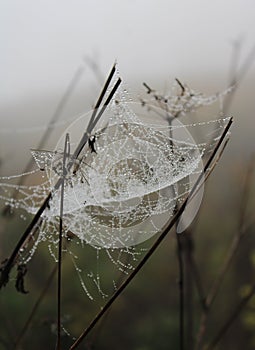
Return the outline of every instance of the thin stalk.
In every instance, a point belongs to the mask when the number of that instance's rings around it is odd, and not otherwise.
[[[209,345],[205,347],[206,350],[210,350],[214,349],[228,330],[230,327],[240,314],[241,312],[255,293],[255,285],[254,283],[248,295],[242,299],[240,303],[238,304],[236,308],[222,327],[216,336]]]
[[[195,276],[193,272],[193,243],[192,230],[186,230],[183,234],[184,246],[184,252],[183,256],[185,269],[185,297],[186,319],[186,325],[185,329],[186,337],[186,341],[185,345],[187,349],[192,350],[194,345],[193,337],[194,319],[193,321],[194,315],[193,309],[194,301],[194,297],[193,280]]]
[[[64,201],[64,193],[65,181],[67,173],[66,164],[67,157],[71,156],[70,155],[70,145],[69,134],[67,133],[66,135],[65,142],[63,158],[62,173],[62,178],[60,202],[60,206],[59,227],[59,232],[58,255],[58,271],[57,294],[57,302],[58,300],[57,307],[57,341],[56,348],[57,350],[61,350],[61,291],[62,269],[62,249],[63,233],[62,235],[63,229],[63,223]]]
[[[32,310],[17,339],[15,343],[14,350],[19,348],[19,346],[21,343],[25,334],[29,328],[33,318],[41,303],[49,287],[52,282],[57,270],[57,265],[56,265],[50,274],[46,282],[45,286],[42,291],[40,295],[32,309]]]
[[[72,78],[56,108],[56,109],[48,123],[47,127],[40,140],[36,148],[38,149],[42,149],[46,143],[50,136],[52,132],[52,125],[58,121],[62,114],[67,102],[71,95],[74,89],[82,75],[84,70],[84,66],[80,66],[77,70]],[[24,174],[30,171],[30,170],[34,163],[34,159],[30,157],[30,159],[24,168],[22,172]],[[10,207],[6,205],[3,209],[2,214],[5,215],[10,212]],[[17,186],[21,186],[24,182],[24,176],[22,176],[17,184]],[[13,194],[12,198],[16,199],[18,194],[18,190],[16,189]]]
[[[182,245],[182,238],[177,232],[178,220],[176,223],[175,228],[175,232],[177,243],[177,255],[179,271],[179,279],[178,283],[179,289],[179,346],[180,350],[184,350],[184,339],[185,335],[184,328],[185,324],[184,323],[184,305],[185,301],[184,286],[184,263],[183,258],[184,260]],[[174,153],[174,145],[173,140],[172,129],[170,128],[170,144],[172,152]],[[169,125],[171,128],[173,118],[167,117],[167,118]],[[177,202],[175,206],[175,211],[178,212],[179,207]],[[174,190],[176,196],[177,193],[177,187],[174,186]]]
[[[52,196],[52,192],[50,192],[28,226],[18,242],[6,264],[1,272],[0,283],[0,289],[8,283],[9,278],[9,274],[14,264],[19,251],[23,245],[38,222],[45,209],[47,208],[50,200]],[[94,110],[91,119],[89,123],[90,127],[84,134],[76,150],[75,151],[71,161],[67,164],[67,170],[69,171],[75,160],[79,155],[86,144],[88,140],[88,132],[91,132],[96,125],[106,108],[110,102],[113,96],[121,82],[121,79],[119,78],[111,91],[109,96],[99,112],[98,113],[99,118],[95,116],[98,109]],[[96,104],[96,107],[100,105],[105,94],[107,89],[105,86],[109,84],[109,77],[108,79]],[[60,186],[62,181],[60,178],[55,185],[54,190],[58,189]],[[111,70],[110,77],[114,76],[113,75]]]
[[[90,120],[89,125],[89,127],[91,123],[92,124],[95,118],[98,108],[99,108],[106,93],[112,79],[116,70],[116,64],[114,64],[105,83],[100,95],[95,106]]]
[[[50,274],[46,281],[46,283],[42,291],[34,305],[30,314],[20,333],[20,334],[15,342],[15,345],[14,350],[17,349],[21,342],[24,337],[25,333],[27,332],[34,317],[39,307],[49,288],[58,269],[58,265],[56,264]]]
[[[179,279],[178,283],[179,287],[179,346],[180,350],[184,350],[184,271],[182,241],[181,243],[182,237],[176,231],[177,247],[177,252],[179,271]]]
[[[232,73],[233,75],[229,85],[230,87],[234,87],[233,91],[231,92],[225,100],[223,107],[223,113],[226,114],[229,109],[234,97],[237,90],[237,88],[240,84],[240,83],[244,78],[251,66],[254,60],[255,54],[255,44],[252,48],[250,52],[247,56],[246,59],[239,70],[240,71],[236,71],[233,66],[235,64],[237,64],[238,59],[240,52],[240,44],[238,43],[234,48],[235,50],[233,55]]]
[[[195,192],[203,179],[204,175],[205,174],[201,173],[196,182],[187,196],[183,203],[178,210],[174,216],[166,224],[161,233],[152,246],[136,267],[127,278],[120,286],[108,301],[91,322],[88,326],[73,344],[70,348],[70,350],[77,348],[98,322],[103,316],[113,303],[121,294],[141,269],[156,250],[167,235],[171,229],[177,222],[183,213],[188,202]],[[214,149],[206,163],[204,169],[206,173],[210,166],[226,136],[233,121],[231,117],[228,123],[223,132]]]
[[[206,299],[203,287],[201,281],[197,266],[194,259],[193,252],[193,241],[191,236],[191,232],[186,231],[185,234],[185,239],[187,240],[186,244],[188,245],[188,256],[186,257],[188,261],[186,267],[189,266],[194,279],[198,294],[201,306],[204,312],[208,311],[207,310]],[[190,197],[190,201],[194,198],[196,194],[200,189],[202,185],[206,182],[218,163],[226,147],[229,140],[229,138],[227,138],[218,153],[217,157],[215,157],[214,161],[210,168],[205,175],[204,179],[204,183],[201,183],[197,188],[196,192]]]
[[[108,310],[102,318],[97,328],[94,332],[92,338],[89,343],[90,348],[87,349],[94,349],[96,340],[99,339],[100,332],[101,332],[109,316],[112,309],[110,307]],[[123,281],[124,280],[123,275],[123,274],[120,270],[119,276],[116,282],[116,286],[120,285]],[[127,266],[129,263],[131,259],[131,255],[128,255],[124,264]],[[86,344],[87,346],[89,345],[87,344]]]
[[[205,333],[210,309],[213,303],[216,298],[220,288],[235,256],[238,250],[241,241],[249,228],[245,223],[245,212],[246,212],[249,195],[249,191],[250,187],[255,164],[253,157],[250,162],[249,166],[244,183],[244,187],[241,201],[238,228],[236,234],[235,234],[226,254],[220,270],[217,277],[214,281],[205,301],[206,307],[201,317],[197,339],[197,350],[202,343]]]
[[[94,74],[99,84],[101,85],[104,79],[104,77],[97,62],[92,58],[88,56],[85,56],[84,59],[87,64],[90,68],[91,70]]]
[[[196,286],[199,299],[202,310],[204,311],[207,309],[205,301],[206,299],[204,289],[202,284],[201,281],[200,275],[196,264],[195,263],[194,258],[192,253],[190,262],[191,264],[191,268],[194,280]]]

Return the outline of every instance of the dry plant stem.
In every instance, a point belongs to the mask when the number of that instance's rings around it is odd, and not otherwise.
[[[56,350],[60,350],[61,348],[61,280],[62,276],[61,272],[62,262],[62,249],[63,233],[62,235],[63,229],[63,222],[64,200],[64,196],[65,178],[67,174],[66,163],[67,158],[70,154],[70,144],[69,135],[68,133],[66,134],[65,143],[63,156],[62,177],[61,190],[60,205],[59,228],[59,232],[58,255],[58,272],[57,295],[57,339]]]
[[[193,243],[192,232],[188,231],[185,231],[186,235],[185,236],[188,242],[187,243],[189,248],[188,251],[189,256],[188,257],[189,262],[188,263],[190,269],[194,279],[198,294],[201,306],[203,311],[206,312],[207,308],[206,299],[203,287],[201,281],[198,269],[194,259],[193,250]],[[227,138],[217,156],[214,161],[212,165],[205,175],[204,179],[204,183],[206,182],[211,174],[218,163],[229,141],[229,138]],[[198,187],[197,192],[200,190],[202,184]],[[190,198],[191,201],[195,194]]]
[[[210,312],[213,302],[215,299],[219,289],[224,279],[236,253],[240,245],[241,240],[236,237],[235,237],[231,245],[225,261],[224,262],[222,269],[219,274],[213,285],[212,290],[211,289],[212,294],[207,297],[205,301],[205,308],[200,319],[200,323],[198,332],[197,336],[197,340],[195,349],[199,350],[201,348],[207,327],[207,324]],[[245,235],[249,228],[249,226],[245,227],[242,228],[241,238]],[[232,319],[231,323],[234,321]],[[255,286],[254,284],[254,288],[255,290]]]
[[[231,94],[229,94],[228,98],[226,98],[223,108],[223,113],[227,113],[232,102],[238,85],[240,85],[241,80],[244,79],[245,76],[252,64],[254,60],[255,56],[255,46],[253,46],[250,52],[246,58],[246,59],[240,69],[236,72],[234,65],[236,65],[238,60],[238,57],[240,53],[240,43],[234,46],[233,62],[231,71],[233,72],[232,75],[232,79],[230,79],[230,87],[233,86],[235,87]]]
[[[180,350],[184,350],[184,339],[185,335],[184,328],[184,304],[185,300],[184,289],[184,264],[183,260],[184,258],[182,246],[182,236],[177,233],[177,229],[178,221],[176,223],[176,228],[175,232],[177,244],[177,255],[179,271],[179,279],[178,283],[179,289],[179,348]],[[174,147],[172,134],[172,130],[170,129],[170,144],[172,152],[174,153]],[[168,122],[170,127],[171,127],[172,123],[172,121],[168,116]],[[177,213],[179,209],[178,205],[176,202],[175,211]],[[174,187],[174,191],[176,195],[177,192],[177,188]]]
[[[204,289],[202,284],[201,281],[200,275],[196,264],[194,260],[193,251],[192,254],[190,256],[190,261],[191,269],[194,280],[199,298],[200,303],[202,310],[206,310],[205,297]]]
[[[59,119],[63,112],[67,102],[69,99],[74,89],[81,77],[84,71],[84,67],[80,66],[75,73],[68,86],[63,96],[58,104],[54,114],[53,115],[47,127],[47,129],[41,139],[37,147],[37,149],[42,149],[48,140],[51,134],[52,129],[52,125],[57,122],[58,118]],[[32,161],[34,161],[33,158]]]
[[[186,267],[189,272],[190,269],[190,273],[189,274],[193,276],[202,309],[205,313],[207,311],[207,307],[205,294],[201,281],[200,275],[198,270],[197,265],[194,259],[193,248],[194,243],[193,242],[192,231],[188,230],[188,232],[186,229],[185,234],[186,244],[188,247],[187,251],[186,262],[187,262]],[[204,179],[204,183],[206,182],[211,174],[218,163],[228,143],[229,139],[230,138],[227,138],[217,156],[214,161],[212,165],[205,175]],[[200,190],[202,184],[198,187],[197,192]],[[196,194],[196,193],[189,199],[191,200]],[[188,291],[187,294],[188,296]]]
[[[206,310],[205,297],[197,267],[193,255],[193,242],[192,233],[189,229],[189,232],[186,231],[181,237],[177,235],[177,250],[179,269],[179,302],[180,306],[179,311],[179,317],[180,347],[182,348],[186,346],[190,349],[193,349],[194,345],[193,328],[193,303],[192,299],[193,291],[193,277],[197,288],[200,302],[203,310]],[[154,92],[154,97],[159,107],[163,108],[166,113],[167,114],[162,117],[167,120],[171,127],[173,119],[179,118],[180,112],[177,112],[174,116],[170,116],[167,103],[163,103],[162,107],[162,101],[166,101],[145,83],[143,83],[147,90],[148,95]],[[226,141],[214,163],[206,175],[205,182],[218,162],[228,142]],[[181,88],[181,92],[179,98],[185,94],[185,86],[176,78],[176,81]],[[172,138],[172,134],[170,130],[170,141]],[[170,142],[173,150],[173,142],[171,141]],[[186,323],[185,320],[185,308],[186,310]],[[190,94],[189,98],[191,98]]]
[[[243,193],[241,201],[238,228],[236,235],[234,236],[231,244],[229,248],[224,261],[218,275],[213,284],[210,290],[206,299],[206,308],[203,313],[201,317],[198,335],[197,338],[197,349],[199,349],[202,343],[205,333],[210,309],[216,297],[224,279],[229,269],[239,247],[242,239],[247,232],[247,228],[245,222],[245,215],[249,194],[249,190],[251,185],[252,175],[255,166],[253,158],[250,162],[248,170],[245,179]]]
[[[186,314],[186,328],[185,326],[186,340],[185,347],[190,350],[193,350],[193,330],[194,322],[193,320],[194,316],[193,307],[194,303],[193,292],[193,281],[194,277],[193,266],[193,248],[194,242],[193,244],[192,230],[186,230],[182,235],[184,240],[183,249],[183,255],[185,270],[185,297],[184,295]]]
[[[187,230],[181,236],[176,233],[178,252],[177,250],[179,269],[179,302],[180,306],[179,315],[179,320],[180,350],[184,349],[186,345],[192,350],[193,346],[193,323],[192,300],[192,296],[193,288],[191,274],[192,265],[190,264],[192,259],[193,263],[192,254],[191,248],[193,245],[191,233],[188,239]],[[167,108],[166,107],[167,119],[170,127],[173,120],[179,117],[180,113],[177,112],[173,117],[170,116]],[[181,93],[179,97],[183,96],[185,92],[185,88],[181,82],[176,77],[176,81],[181,89]],[[172,139],[172,132],[170,132],[170,137],[172,146],[173,146]],[[186,330],[185,327],[185,307],[186,309]],[[187,344],[185,344],[185,334],[187,334],[187,339]],[[165,105],[168,107],[167,102]]]
[[[56,264],[50,274],[42,291],[34,305],[30,314],[20,333],[20,334],[15,342],[14,350],[17,349],[21,342],[24,337],[25,333],[27,332],[34,317],[41,303],[49,288],[58,269],[58,265]]]
[[[5,344],[9,344],[5,348],[8,350],[13,348],[15,335],[15,328],[13,320],[10,320],[8,316],[8,309],[6,312],[5,309],[4,301],[5,300],[1,299],[0,307],[1,313],[1,320],[3,324],[2,329],[1,327],[2,340]]]
[[[95,349],[95,344],[97,339],[99,339],[100,335],[100,333],[105,325],[105,324],[107,321],[109,316],[112,309],[110,307],[108,310],[102,318],[98,326],[94,332],[89,342],[89,344],[87,343],[86,345],[88,346],[89,345],[88,349]],[[120,285],[123,281],[124,280],[123,275],[123,274],[120,270],[119,277],[116,282],[116,286]],[[125,263],[126,267],[129,263],[131,259],[131,255],[128,255],[126,259]]]
[[[33,318],[38,308],[50,286],[56,273],[58,266],[56,265],[50,274],[46,282],[45,286],[35,304],[33,307],[31,312],[19,335],[15,343],[13,350],[18,349],[23,339],[25,334],[29,328],[31,324]]]
[[[105,313],[110,307],[113,303],[125,289],[152,255],[156,250],[163,240],[167,235],[171,229],[177,222],[184,211],[187,203],[196,191],[202,180],[204,175],[203,176],[203,172],[198,178],[196,182],[192,188],[189,194],[184,201],[177,212],[174,216],[165,226],[162,231],[160,235],[146,254],[137,266],[127,278],[116,291],[101,310],[95,317],[84,331],[79,337],[73,344],[69,349],[72,350],[76,348],[80,345],[83,340],[95,326]],[[211,155],[206,163],[204,169],[204,173],[208,170],[226,136],[233,121],[232,118],[229,121],[222,134]]]
[[[181,235],[176,232],[177,246],[178,265],[179,267],[179,282],[178,280],[179,288],[179,345],[180,350],[184,350],[184,273],[183,258],[182,239]]]
[[[255,285],[254,283],[248,295],[241,300],[241,301],[231,315],[224,325],[220,330],[217,335],[209,345],[204,347],[205,350],[210,350],[214,349],[216,345],[217,345],[228,330],[232,324],[237,318],[241,312],[255,293]]]
[[[67,87],[67,88],[58,104],[56,109],[54,113],[47,126],[47,128],[41,138],[36,148],[38,149],[42,149],[46,143],[50,136],[52,132],[52,125],[57,122],[58,118],[59,119],[62,114],[67,102],[71,95],[74,89],[82,75],[84,70],[84,66],[80,66],[77,70],[74,75]],[[23,174],[29,172],[34,163],[34,159],[31,158],[28,162],[23,170]],[[22,185],[24,182],[24,177],[21,177],[17,185],[18,186]],[[12,196],[15,200],[17,198],[18,192],[19,191],[15,190]],[[5,207],[2,212],[3,214],[7,212],[10,208],[8,209]]]
[[[100,69],[99,65],[94,59],[89,56],[85,56],[84,59],[87,64],[90,68],[91,70],[94,74],[99,84],[101,85],[104,79],[104,77]]]
[[[88,130],[84,134],[76,150],[75,151],[71,161],[67,164],[67,170],[69,171],[72,165],[75,160],[79,155],[87,142],[89,137],[88,133],[91,132],[99,120],[106,108],[109,104],[112,98],[121,82],[120,78],[118,79],[101,109],[98,113],[98,116],[96,113],[98,110],[112,78],[115,71],[115,66],[113,66],[109,76],[111,79],[108,78],[106,83],[98,100],[95,107],[96,108],[93,113],[91,118],[92,122],[90,120]],[[9,274],[14,264],[20,249],[24,244],[32,231],[38,222],[45,209],[46,209],[50,200],[53,194],[50,192],[37,212],[29,225],[17,244],[11,256],[8,260],[6,264],[1,273],[0,284],[0,288],[8,283],[9,278]],[[55,186],[55,190],[59,188],[61,184],[62,179],[59,179]]]

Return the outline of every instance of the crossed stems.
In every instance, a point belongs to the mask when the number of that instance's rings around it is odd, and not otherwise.
[[[89,136],[100,119],[113,97],[121,82],[121,80],[119,77],[117,80],[100,110],[99,109],[101,105],[103,99],[105,95],[116,70],[116,65],[114,64],[107,79],[99,97],[95,106],[93,112],[86,130],[83,135],[75,151],[71,158],[66,167],[67,173],[71,168],[75,161],[79,156],[87,142],[88,142]],[[37,226],[40,218],[44,211],[48,206],[49,202],[52,198],[52,194],[55,190],[59,189],[62,183],[62,178],[59,178],[54,187],[53,191],[50,192],[33,218],[14,249],[10,257],[1,269],[0,288],[1,288],[7,284],[9,280],[9,276],[10,272],[14,265],[21,248],[23,247],[30,235]]]
[[[173,226],[177,223],[184,211],[188,202],[192,199],[196,192],[200,187],[204,177],[204,173],[211,169],[210,168],[217,154],[227,135],[233,120],[231,117],[211,155],[207,161],[204,168],[204,172],[202,172],[181,206],[179,208],[175,215],[168,221],[162,230],[160,235],[137,266],[127,278],[120,286],[108,301],[91,322],[88,326],[70,348],[70,350],[76,349],[95,326],[104,315],[114,302],[120,295],[125,289],[137,274],[156,250],[167,235]]]

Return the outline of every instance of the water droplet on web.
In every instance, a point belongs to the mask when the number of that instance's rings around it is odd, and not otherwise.
[[[106,111],[101,123],[93,131],[96,137],[96,155],[86,145],[76,163],[70,168],[65,180],[64,207],[63,221],[66,229],[64,236],[68,238],[70,247],[68,251],[81,284],[82,288],[91,301],[97,297],[106,298],[119,286],[118,276],[127,276],[141,258],[146,252],[145,243],[159,232],[172,215],[176,204],[181,204],[203,169],[202,156],[213,148],[222,129],[228,122],[227,118],[203,122],[183,124],[176,119],[170,126],[166,119],[161,117],[166,115],[159,108],[146,111],[138,104],[130,103],[125,90],[116,95],[117,103],[112,103]],[[77,119],[69,126],[52,151],[33,150],[33,156],[38,167],[38,172],[34,172],[36,185],[20,186],[10,182],[24,175],[0,178],[0,199],[6,204],[23,211],[20,217],[23,221],[27,214],[35,214],[62,174],[64,140],[67,131],[70,135],[71,141],[70,159],[88,123],[90,113]],[[48,207],[42,216],[42,222],[38,228],[38,233],[33,238],[32,248],[27,253],[27,248],[20,252],[26,263],[30,260],[41,242],[46,241],[52,258],[57,262],[57,253],[60,200],[60,190],[54,190]],[[214,99],[207,99],[194,92],[190,101],[187,93],[182,99],[166,96],[171,110],[170,115],[184,110],[184,103],[186,109],[193,110],[204,104],[211,103]],[[180,231],[186,228],[193,219],[200,204],[202,193],[201,191],[195,202],[191,203],[179,224]],[[87,262],[81,267],[77,264],[78,257],[72,251],[79,251],[83,256],[82,249],[91,249],[92,263]],[[108,272],[111,288],[100,271],[100,264],[111,265]],[[198,129],[206,137],[197,143],[192,133]],[[11,197],[14,189],[18,191],[18,195],[15,199]],[[38,186],[38,173],[42,181]]]

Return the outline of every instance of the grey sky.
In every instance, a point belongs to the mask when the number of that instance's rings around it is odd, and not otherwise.
[[[1,104],[35,93],[58,89],[71,75],[85,54],[98,56],[103,71],[108,71],[113,61],[117,58],[123,78],[131,85],[133,80],[158,78],[162,80],[169,75],[184,77],[192,72],[201,75],[210,72],[223,71],[227,69],[231,52],[231,41],[243,37],[247,51],[255,42],[255,4],[253,0],[156,0],[119,1],[115,0],[88,1],[52,1],[12,0],[1,2],[0,20],[1,26],[1,59],[0,71],[1,81]]]
[[[207,93],[218,91],[226,87],[230,62],[234,40],[243,38],[242,58],[245,58],[255,43],[255,0],[132,0],[128,1],[112,0],[76,0],[72,1],[60,0],[56,1],[48,0],[15,0],[5,1],[1,0],[0,5],[0,77],[1,81],[0,110],[1,129],[27,127],[46,124],[51,117],[68,83],[85,56],[95,57],[100,66],[102,73],[106,75],[114,61],[118,61],[120,73],[129,88],[134,89],[144,81],[155,84],[161,88],[168,82],[176,77]],[[22,167],[21,153],[26,155],[27,160],[31,156],[28,149],[36,147],[40,134],[35,132],[28,134],[14,134],[12,130],[8,133],[1,132],[0,149],[0,159],[4,158],[6,174],[9,166],[15,164],[17,171]],[[95,89],[96,83],[88,83],[89,75],[88,69],[83,76],[83,83],[76,88],[77,97],[72,99],[72,107],[65,109],[65,118],[74,117],[86,109],[84,101],[91,107],[97,93]],[[245,97],[235,98],[236,115],[241,114],[242,120],[249,118],[254,110],[254,80],[251,88],[246,86]],[[245,123],[246,140],[254,140],[253,128]],[[255,69],[254,64],[249,75],[250,83],[254,75]],[[239,106],[245,106],[245,110],[238,111]],[[240,120],[240,129],[244,128],[244,123]],[[48,147],[54,147],[54,138]],[[198,81],[203,82],[201,86],[196,85]],[[255,123],[250,118],[250,124]]]

